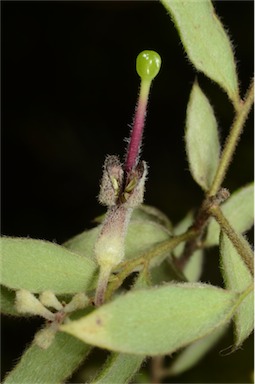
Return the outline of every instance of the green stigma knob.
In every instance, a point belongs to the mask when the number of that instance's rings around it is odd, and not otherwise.
[[[154,51],[149,50],[145,50],[140,53],[137,57],[136,64],[136,69],[138,74],[141,78],[143,80],[152,81],[157,75],[160,69],[161,65],[161,59],[158,53]]]

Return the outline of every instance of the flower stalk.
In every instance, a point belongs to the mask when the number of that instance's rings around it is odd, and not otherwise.
[[[107,206],[108,210],[94,248],[95,257],[98,263],[100,269],[98,283],[95,298],[95,305],[99,306],[104,303],[105,293],[110,275],[113,269],[123,260],[125,253],[125,239],[130,218],[134,208],[138,207],[143,202],[144,186],[147,173],[147,166],[144,161],[140,161],[139,156],[141,145],[150,88],[152,80],[157,74],[160,68],[161,61],[159,56],[156,52],[150,51],[144,51],[138,55],[136,65],[137,71],[141,78],[140,92],[133,125],[126,156],[125,165],[121,163],[118,157],[114,156],[107,156],[105,162],[99,197],[100,203]]]
[[[141,145],[143,132],[145,121],[149,94],[151,85],[151,81],[141,81],[140,95],[139,96],[133,127],[129,144],[127,152],[127,156],[125,164],[125,170],[128,174],[137,164],[139,158],[139,154]]]

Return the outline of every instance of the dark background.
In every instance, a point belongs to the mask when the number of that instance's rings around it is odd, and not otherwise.
[[[190,176],[186,159],[183,139],[186,107],[191,87],[196,75],[183,50],[178,35],[165,10],[159,2],[149,1],[75,2],[1,1],[2,32],[2,234],[12,236],[25,236],[62,242],[91,226],[92,219],[104,211],[97,201],[102,165],[106,154],[119,154],[123,156],[125,152],[124,138],[128,136],[136,102],[139,80],[135,70],[135,60],[138,53],[145,49],[155,49],[162,56],[162,68],[154,83],[150,99],[145,135],[143,157],[149,164],[149,178],[147,182],[145,202],[156,206],[165,212],[176,224],[191,207],[198,206],[203,195]],[[253,1],[219,1],[214,3],[217,12],[228,29],[235,49],[242,95],[246,90],[253,72]],[[252,366],[252,340],[244,344],[244,349],[231,356],[220,357],[217,352],[194,370],[193,376],[189,373],[179,378],[180,382],[250,382]],[[250,116],[224,186],[233,191],[253,179],[253,122]],[[13,358],[17,357],[31,337],[29,330],[38,327],[37,321],[18,321],[4,319],[3,323],[6,327],[2,339],[6,351],[2,370],[10,369]],[[197,80],[211,101],[218,119],[222,143],[226,136],[233,118],[233,109],[224,92],[200,73]],[[209,253],[206,267],[217,269],[213,253]],[[220,283],[220,277],[208,274],[204,278],[214,283]],[[222,348],[229,346],[232,339],[224,342]]]

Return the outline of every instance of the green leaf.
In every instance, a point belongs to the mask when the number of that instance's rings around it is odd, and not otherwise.
[[[132,218],[131,220],[137,219],[141,219],[145,221],[152,221],[165,227],[170,231],[172,230],[172,224],[168,217],[162,212],[157,208],[153,206],[142,204],[141,206],[137,208],[133,211]]]
[[[91,347],[74,338],[66,334],[59,332],[48,349],[43,349],[39,347],[33,342],[29,348],[25,352],[17,365],[7,376],[3,384],[26,384],[30,383],[43,384],[49,383],[60,384],[72,374],[89,352],[90,348]]]
[[[93,380],[93,384],[106,383],[128,383],[138,370],[146,356],[140,355],[134,355],[119,353],[112,353],[106,363],[102,370]],[[134,290],[148,287],[151,284],[148,280],[148,271],[144,268],[139,274],[132,288]]]
[[[193,282],[198,281],[202,275],[203,265],[204,255],[202,250],[199,249],[194,252],[189,260],[185,266],[183,270],[183,274],[184,274],[188,281]],[[194,213],[190,211],[174,228],[174,235],[179,235],[185,232],[192,224],[194,220]],[[173,252],[174,256],[178,258],[181,256],[184,249],[185,243],[181,243],[175,248]]]
[[[150,270],[152,285],[158,285],[166,282],[175,281],[175,282],[179,281],[181,282],[185,281],[186,282],[187,280],[183,273],[175,267],[171,260],[165,259],[160,265],[156,266]]]
[[[170,238],[170,232],[163,226],[152,221],[146,221],[142,219],[131,219],[128,229],[127,235],[125,241],[125,260],[129,260],[139,256],[139,255],[152,247],[158,243]],[[95,242],[100,230],[101,226],[92,229],[84,232],[64,243],[64,246],[68,248],[68,249],[81,255],[85,255],[93,260],[94,256],[94,246]]]
[[[1,284],[12,289],[25,289],[31,292],[38,293],[46,290],[50,290],[56,294],[74,293],[88,290],[90,286],[97,268],[95,262],[85,257],[82,257],[58,245],[45,241],[20,238],[14,238],[4,237],[0,239],[1,259],[2,265]]]
[[[24,316],[24,314],[19,313],[15,308],[15,300],[16,296],[15,291],[10,290],[7,288],[3,286],[1,286],[1,290],[0,303],[1,313],[6,314],[4,315],[19,316]]]
[[[146,251],[147,251],[158,243],[162,242],[166,240],[170,239],[170,232],[164,227],[154,222],[138,220],[131,221],[128,229],[127,236],[125,242],[125,259],[129,260],[139,256]],[[168,253],[166,255],[162,255],[162,257],[152,261],[151,266],[159,263],[166,257]]]
[[[221,205],[222,212],[227,219],[235,230],[240,233],[243,233],[249,230],[252,226],[254,222],[254,185],[255,184],[251,183],[246,186],[241,188],[234,192],[226,202]],[[215,219],[211,219],[210,224],[209,222],[206,241],[206,245],[209,246],[217,245],[219,242],[220,227],[219,226]]]
[[[114,353],[110,357],[106,364],[106,366],[103,370],[101,374],[92,381],[93,384],[120,383],[122,384],[129,383],[131,379],[140,367],[145,357],[136,355],[127,354],[123,354]]]
[[[174,226],[174,231],[173,229],[174,235],[179,235],[185,233],[187,230],[192,224],[194,220],[194,212],[190,210],[178,224]],[[184,249],[185,243],[180,243],[174,250],[173,252],[175,257],[180,257]]]
[[[210,188],[218,166],[220,153],[220,146],[217,127],[217,122],[212,108],[207,98],[200,88],[196,81],[193,85],[190,96],[187,110],[185,138],[187,155],[188,157],[190,171],[195,181],[206,191]]]
[[[183,272],[186,277],[188,281],[193,282],[199,281],[200,278],[203,270],[204,253],[203,250],[199,249],[195,251],[194,252],[185,266],[183,270]]]
[[[171,365],[169,371],[169,375],[178,375],[184,372],[192,367],[200,361],[205,355],[209,350],[211,350],[223,335],[225,333],[227,326],[225,325],[218,328],[214,331],[208,335],[197,341],[191,344],[179,354]]]
[[[238,81],[232,46],[228,37],[222,25],[217,16],[210,0],[197,1],[161,0],[162,3],[170,13],[173,20],[178,31],[183,45],[190,60],[198,71],[202,72],[207,76],[216,82],[225,90],[232,101],[237,105],[239,98],[238,85]]]
[[[137,354],[154,355],[171,353],[210,333],[230,320],[238,296],[234,292],[230,292],[209,285],[196,283],[168,284],[157,288],[152,288],[130,292],[117,298],[113,301],[100,307],[87,316],[60,327],[60,329],[73,335],[87,343],[115,351]]]
[[[87,230],[75,236],[64,243],[63,242],[63,246],[72,251],[82,256],[86,256],[92,260],[94,260],[94,247],[95,243],[100,231],[101,226],[100,225],[96,227],[89,230]]]
[[[253,278],[249,270],[232,243],[224,233],[221,233],[220,240],[220,248],[222,269],[226,287],[234,291],[241,292],[245,291],[249,286],[253,284]],[[244,299],[238,308],[234,317],[235,329],[235,346],[239,347],[250,334],[254,327],[254,291],[252,290]]]

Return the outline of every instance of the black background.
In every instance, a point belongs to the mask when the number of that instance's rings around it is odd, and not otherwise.
[[[149,178],[147,182],[145,202],[158,207],[166,213],[174,223],[178,222],[191,207],[198,206],[203,196],[201,190],[193,181],[188,170],[183,139],[186,107],[191,87],[197,74],[186,58],[177,33],[164,8],[159,2],[149,1],[75,2],[1,1],[2,30],[2,234],[12,236],[26,236],[62,242],[91,226],[92,219],[104,211],[97,201],[102,165],[106,154],[118,154],[124,157],[125,149],[124,138],[128,136],[136,103],[139,79],[135,71],[135,60],[138,53],[145,49],[155,49],[162,56],[162,68],[153,85],[146,124],[143,157],[149,164]],[[217,12],[228,29],[235,49],[242,96],[247,88],[253,73],[253,1],[219,1],[214,3]],[[248,344],[233,357],[216,357],[216,362],[204,360],[204,368],[196,371],[195,382],[223,382],[247,382],[251,379],[252,359]],[[233,191],[253,179],[253,122],[250,116],[224,186]],[[37,322],[19,321],[20,328],[15,320],[3,320],[7,330],[3,336],[3,347],[7,343],[3,369],[10,369],[13,358],[17,357],[31,337],[28,330],[37,327]],[[218,119],[222,143],[226,136],[233,118],[233,109],[224,92],[216,85],[202,75],[198,74],[199,83],[211,101]],[[209,273],[204,278],[214,283],[221,283],[220,276]],[[207,264],[207,269],[218,267],[209,252]],[[225,374],[223,368],[217,373],[218,364],[227,367]],[[183,382],[191,380],[189,375],[183,375]],[[235,359],[241,363],[242,368],[234,363]]]

